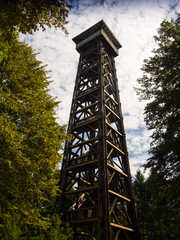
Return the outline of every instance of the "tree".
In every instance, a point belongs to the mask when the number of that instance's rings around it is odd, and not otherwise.
[[[170,21],[164,20],[158,30],[158,35],[154,37],[157,44],[157,48],[153,50],[154,55],[148,59],[144,59],[144,64],[142,68],[144,75],[138,81],[142,86],[136,90],[142,100],[148,100],[144,113],[145,115],[145,119],[148,129],[153,130],[151,146],[149,151],[150,157],[144,167],[150,169],[150,175],[146,182],[146,189],[149,193],[149,200],[150,212],[151,214],[144,219],[148,227],[146,231],[148,235],[147,239],[172,239],[174,240],[178,238],[180,216],[179,212],[180,206],[180,198],[179,194],[180,190],[179,182],[180,178],[179,171],[180,173],[180,134],[179,136],[180,128],[180,70],[180,14],[177,14],[177,18]],[[140,205],[141,212],[139,210],[140,216],[143,211]],[[147,230],[150,229],[149,234]]]
[[[41,27],[44,31],[47,27],[51,27],[53,26],[57,28],[61,28],[63,30],[67,33],[65,26],[68,23],[67,18],[69,12],[72,6],[65,0],[40,0],[36,1],[32,0],[0,0],[0,32],[11,33],[16,30],[22,33],[31,33],[40,29]]]
[[[149,101],[145,108],[145,119],[148,129],[154,130],[152,135],[152,139],[150,151],[151,156],[147,161],[146,167],[151,169],[166,179],[170,179],[179,181],[180,163],[180,113],[180,40],[180,14],[177,14],[177,18],[170,21],[164,20],[158,30],[158,36],[155,36],[155,40],[159,46],[153,50],[154,56],[144,60],[144,64],[142,70],[145,75],[137,81],[141,84],[141,88],[137,89],[137,93],[140,95],[140,99],[150,100]]]
[[[46,230],[49,226],[50,217],[44,213],[46,204],[50,203],[50,198],[56,197],[58,190],[57,182],[59,180],[56,175],[59,171],[57,167],[62,156],[59,152],[62,148],[62,142],[68,139],[65,128],[57,123],[55,117],[55,109],[59,103],[49,95],[48,91],[49,81],[47,73],[44,66],[36,59],[36,55],[31,48],[27,45],[18,41],[16,32],[9,43],[1,34],[0,39],[0,222],[1,234],[8,224],[13,228],[14,220],[17,225],[17,218],[21,224],[24,224]]]
[[[142,240],[146,239],[153,239],[152,237],[154,234],[154,224],[152,212],[152,195],[148,187],[148,182],[145,178],[143,174],[139,169],[136,173],[133,183],[133,188],[135,196],[135,199],[138,217],[138,222],[140,234]]]
[[[158,176],[151,173],[147,179],[145,179],[144,175],[138,170],[135,176],[135,181],[134,179],[133,185],[138,216],[139,227],[141,238],[143,240],[175,240],[179,238],[179,233],[180,213],[176,202],[177,199],[172,200],[171,193],[171,186],[167,180],[160,179]]]

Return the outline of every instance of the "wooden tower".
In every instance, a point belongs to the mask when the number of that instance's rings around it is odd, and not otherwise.
[[[120,102],[114,57],[118,56],[118,50],[121,46],[118,41],[109,29],[103,20],[102,20],[73,39],[76,44],[76,48],[80,55],[79,63],[73,97],[68,129],[72,137],[71,141],[66,142],[65,151],[61,174],[60,187],[62,194],[57,201],[57,204],[59,213],[63,213],[62,220],[64,224],[69,223],[74,230],[74,239],[83,240],[118,240],[138,240],[137,220],[134,202],[126,141]]]

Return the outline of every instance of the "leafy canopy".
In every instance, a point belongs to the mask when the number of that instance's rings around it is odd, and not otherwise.
[[[49,95],[48,90],[49,82],[46,70],[36,58],[36,55],[31,48],[25,44],[18,41],[15,33],[10,43],[0,35],[0,225],[5,222],[15,214],[21,216],[21,221],[34,226],[38,226],[45,229],[49,224],[49,219],[43,213],[45,203],[49,201],[50,197],[56,197],[58,189],[57,185],[58,179],[56,175],[58,165],[61,158],[59,151],[62,147],[62,142],[68,139],[65,129],[65,126],[61,126],[56,122],[54,109],[58,106],[58,102]]]
[[[180,168],[180,127],[180,14],[177,14],[176,19],[172,19],[170,22],[165,20],[162,23],[158,31],[158,35],[154,37],[158,45],[157,49],[153,49],[154,56],[144,60],[144,64],[142,68],[144,75],[137,81],[141,84],[141,88],[137,89],[137,93],[140,95],[140,99],[149,100],[151,101],[146,105],[144,115],[145,113],[145,120],[148,128],[153,130],[150,152],[151,156],[148,160],[146,167],[154,169],[154,171],[158,173],[167,179],[173,179],[179,176]]]
[[[40,29],[41,27],[44,31],[48,27],[54,26],[56,28],[60,28],[67,33],[65,26],[68,23],[67,18],[69,12],[72,6],[65,0],[37,0],[39,1],[31,0],[0,0],[0,31],[12,32],[16,30],[22,33],[31,33]]]
[[[133,183],[134,192],[137,209],[138,217],[138,222],[141,238],[141,239],[152,240],[162,239],[165,240],[175,240],[179,239],[180,216],[179,205],[178,203],[180,199],[179,192],[178,190],[173,188],[174,186],[170,184],[168,180],[164,180],[155,174],[151,173],[147,179],[145,179],[144,175],[138,170],[135,176],[135,179]]]

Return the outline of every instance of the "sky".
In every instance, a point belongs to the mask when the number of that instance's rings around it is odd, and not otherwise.
[[[176,16],[176,12],[180,12],[180,2],[176,0],[90,0],[77,0],[73,1],[69,1],[73,7],[68,18],[69,23],[65,26],[70,35],[66,36],[62,30],[48,29],[44,32],[40,31],[36,32],[31,35],[28,34],[20,36],[20,40],[30,44],[36,52],[39,52],[38,59],[48,66],[45,68],[52,71],[48,74],[53,81],[50,86],[50,94],[61,102],[57,111],[57,121],[61,124],[67,124],[68,122],[78,63],[79,58],[79,54],[75,49],[75,44],[71,39],[98,22],[103,19],[123,47],[119,51],[119,56],[115,58],[118,82],[119,84],[120,95],[129,155],[131,173],[133,177],[138,169],[144,170],[142,166],[150,156],[148,154],[151,140],[150,136],[152,133],[146,127],[143,114],[146,101],[140,102],[133,87],[140,87],[137,82],[137,79],[142,77],[143,73],[141,70],[143,64],[143,60],[153,56],[152,50],[157,47],[155,42],[153,36],[157,34],[157,30],[164,19],[170,20]],[[147,172],[144,174],[147,176]]]

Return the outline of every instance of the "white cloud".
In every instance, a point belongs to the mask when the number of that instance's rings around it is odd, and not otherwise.
[[[31,35],[21,36],[20,39],[29,43],[40,53],[38,58],[48,65],[48,69],[53,71],[50,73],[51,79],[55,81],[51,84],[51,89],[50,93],[60,101],[62,101],[57,112],[58,121],[63,124],[68,122],[71,104],[77,69],[79,56],[75,49],[75,45],[71,39],[97,22],[103,19],[123,46],[119,51],[119,56],[115,59],[120,92],[120,96],[122,104],[122,109],[124,114],[125,130],[127,130],[127,136],[128,148],[130,155],[130,161],[133,174],[134,174],[139,164],[144,163],[147,158],[147,151],[149,147],[149,135],[145,129],[145,124],[143,121],[143,111],[145,103],[139,102],[134,90],[134,86],[137,86],[137,78],[142,76],[140,69],[143,63],[143,59],[147,58],[152,55],[151,51],[156,46],[152,37],[157,33],[157,29],[164,18],[169,19],[174,16],[176,12],[180,11],[180,5],[178,1],[144,0],[139,1],[133,0],[107,0],[100,4],[101,1],[93,1],[83,0],[81,1],[72,1],[75,7],[70,13],[67,28],[70,37],[66,37],[64,33],[60,30],[49,29],[44,32],[40,31]]]
[[[130,163],[131,163],[130,165],[131,175],[134,176],[135,176],[135,175],[137,171],[137,169],[140,169],[143,173],[144,171],[144,169],[142,165],[145,163],[144,159],[146,156],[146,160],[149,156],[146,154],[142,154],[144,155],[135,156],[137,157],[133,157],[129,160],[131,160]],[[147,169],[144,174],[145,174],[145,177],[148,177],[149,172]]]

